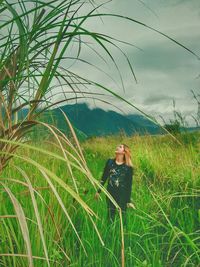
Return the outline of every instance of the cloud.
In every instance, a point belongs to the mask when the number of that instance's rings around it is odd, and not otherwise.
[[[173,104],[172,100],[175,99],[177,109],[184,114],[195,114],[196,110],[196,104],[193,100],[190,90],[193,89],[197,92],[200,86],[200,79],[195,79],[199,75],[200,65],[200,61],[191,53],[165,37],[157,33],[138,24],[115,18],[103,17],[103,23],[97,19],[90,19],[86,25],[91,31],[102,32],[121,40],[130,42],[143,50],[118,43],[122,49],[126,52],[134,68],[138,81],[137,85],[134,81],[127,63],[119,51],[111,46],[108,46],[120,68],[124,82],[126,92],[124,93],[121,85],[119,75],[112,62],[108,60],[107,64],[100,59],[89,49],[82,50],[81,57],[101,68],[113,78],[115,82],[102,72],[95,70],[91,67],[78,63],[73,66],[73,70],[88,78],[96,81],[104,85],[129,100],[139,108],[151,115],[159,116],[159,114],[169,118],[173,116]],[[147,1],[144,0],[145,6],[139,1],[125,0],[127,1],[115,0],[106,5],[107,11],[104,7],[99,11],[105,12],[116,13],[131,17],[148,25],[168,35],[196,53],[200,56],[200,49],[199,45],[200,41],[199,29],[200,21],[200,0],[181,1],[177,0],[159,1],[155,0]],[[116,98],[110,97],[106,97],[107,101],[121,108],[128,113],[133,113],[137,111]],[[96,105],[107,110],[115,108],[103,103],[96,101]],[[105,52],[95,45],[98,52],[105,56]],[[94,106],[93,101],[88,101],[91,107]],[[92,92],[100,90],[96,88],[92,88]]]
[[[160,104],[162,101],[162,103],[167,101],[168,102],[170,101],[171,102],[174,98],[170,96],[162,94],[157,94],[159,95],[154,95],[148,96],[148,97],[144,99],[143,104],[145,105]]]

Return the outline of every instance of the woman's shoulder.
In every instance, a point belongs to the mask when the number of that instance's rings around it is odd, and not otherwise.
[[[106,162],[106,163],[109,167],[112,163],[113,165],[114,159],[112,158],[108,158]]]
[[[130,165],[125,164],[126,168],[129,169],[134,169],[134,167]]]
[[[133,173],[134,171],[134,167],[129,165],[126,165],[126,168],[128,172]]]
[[[114,162],[114,158],[109,158],[108,157],[107,162]]]

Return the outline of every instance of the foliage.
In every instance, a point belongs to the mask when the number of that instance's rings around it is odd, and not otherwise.
[[[193,145],[185,147],[174,143],[169,136],[136,136],[130,137],[115,136],[106,138],[93,138],[81,144],[85,158],[93,176],[99,181],[104,165],[108,157],[113,157],[115,146],[118,142],[127,143],[131,148],[135,171],[133,179],[132,198],[137,210],[127,209],[128,225],[124,230],[125,258],[125,266],[197,266],[199,259],[199,212],[200,187],[198,174],[199,162],[198,152]],[[59,177],[73,189],[74,186],[65,162],[62,158],[61,154],[55,143],[50,144],[42,142],[37,144],[38,149],[44,148],[42,151],[34,149],[31,143],[19,149],[16,156],[10,163],[9,168],[5,169],[1,179],[5,184],[9,186],[9,177],[16,177],[16,182],[9,188],[17,198],[23,208],[29,228],[29,233],[32,250],[34,266],[46,266],[42,241],[38,228],[37,219],[34,211],[31,207],[32,203],[31,192],[25,177],[20,171],[19,166],[24,170],[32,183],[45,238],[50,266],[104,266],[108,267],[113,266],[119,267],[121,263],[121,244],[119,215],[114,225],[108,225],[107,221],[105,195],[101,195],[102,201],[98,202],[94,200],[95,189],[85,175],[73,165],[74,177],[78,177],[76,181],[79,191],[79,195],[82,199],[94,212],[98,217],[86,215],[86,211],[80,205],[75,196],[64,190],[63,185],[50,176],[52,182],[62,200],[82,242],[82,245],[68,220],[50,185],[45,177],[33,163],[40,162],[48,169]],[[0,250],[2,266],[27,266],[27,258],[20,256],[25,253],[24,241],[11,201],[7,196],[6,192],[2,187],[1,194],[1,216],[0,233],[1,243]],[[147,173],[145,165],[148,169],[149,163],[154,171],[153,181],[146,181]],[[90,218],[92,218],[101,235],[102,244]],[[32,159],[32,164],[24,161],[25,154],[27,159]],[[46,155],[47,148],[54,154]],[[142,158],[144,159],[142,168],[141,162]],[[9,256],[4,254],[9,252]]]
[[[63,118],[70,129],[72,138],[65,135],[54,126],[38,120],[38,116],[45,111],[70,99],[78,99],[84,97],[79,95],[85,93],[85,87],[98,88],[121,99],[127,104],[140,111],[136,106],[114,92],[114,90],[71,71],[70,67],[73,62],[83,62],[80,55],[84,46],[88,46],[88,40],[95,42],[102,50],[115,67],[123,83],[120,71],[108,47],[118,47],[118,40],[97,32],[90,32],[87,28],[88,19],[95,19],[110,16],[131,21],[163,35],[196,56],[193,52],[168,36],[136,20],[113,14],[107,14],[98,12],[102,4],[96,5],[94,1],[67,0],[31,1],[16,0],[16,1],[0,0],[0,141],[0,152],[1,196],[1,218],[3,222],[0,226],[1,252],[0,265],[5,266],[50,266],[68,264],[70,260],[69,254],[73,257],[73,251],[66,251],[66,241],[66,235],[72,237],[72,232],[82,248],[81,253],[88,254],[83,243],[84,238],[80,236],[72,219],[74,207],[70,201],[74,199],[81,211],[90,222],[90,226],[86,225],[89,230],[92,226],[101,245],[104,243],[94,221],[95,214],[82,197],[80,190],[83,176],[83,181],[96,189],[99,184],[90,171],[75,133],[66,115],[62,113]],[[37,125],[45,127],[51,135],[46,146],[42,137],[37,144],[30,144],[25,137],[30,130]],[[121,263],[124,264],[124,242],[122,221],[120,216],[121,250],[122,255]],[[133,69],[126,54],[122,51],[133,76],[136,79]],[[24,108],[28,109],[26,116],[22,119],[20,115]],[[87,92],[91,97],[98,98],[98,94]],[[117,205],[106,190],[102,191],[112,199],[116,206]],[[61,96],[60,100],[55,100],[55,96]],[[196,246],[191,247],[196,253]],[[84,61],[87,66],[90,62]],[[64,86],[70,90],[65,91]],[[148,115],[141,111],[145,115],[151,119]],[[60,91],[55,90],[58,86]],[[67,96],[73,93],[72,97]]]

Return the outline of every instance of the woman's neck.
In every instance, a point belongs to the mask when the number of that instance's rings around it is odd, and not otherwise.
[[[123,164],[124,162],[124,155],[116,155],[115,162],[118,164]]]

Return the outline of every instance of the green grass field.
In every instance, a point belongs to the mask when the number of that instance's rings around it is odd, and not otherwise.
[[[45,255],[44,242],[45,242],[50,266],[69,266],[114,267],[121,266],[121,240],[119,217],[118,215],[114,225],[109,225],[107,221],[107,212],[104,192],[101,193],[101,201],[94,200],[95,189],[83,173],[72,166],[73,176],[81,197],[85,202],[95,213],[98,217],[92,216],[93,221],[77,200],[59,183],[49,175],[50,183],[37,165],[37,163],[48,169],[68,185],[75,190],[75,186],[65,162],[58,158],[38,151],[27,146],[19,148],[16,155],[1,175],[2,184],[0,198],[1,203],[0,210],[0,267],[24,267],[31,266],[28,257],[28,242],[24,236],[28,236],[33,257],[34,266],[47,266]],[[127,209],[128,225],[124,230],[125,258],[125,267],[139,266],[158,267],[200,266],[200,157],[199,153],[200,139],[200,133],[177,137],[184,144],[180,145],[168,136],[136,136],[132,137],[120,136],[101,138],[92,138],[81,144],[82,149],[89,168],[94,178],[100,180],[106,159],[114,156],[115,147],[120,143],[126,143],[131,147],[134,170],[132,193],[132,198],[137,210]],[[41,148],[59,154],[57,148],[44,142],[39,144],[30,144]],[[81,240],[81,245],[69,220],[68,215],[74,225]],[[44,241],[41,237],[37,215],[40,217]],[[35,191],[31,194],[31,190],[27,185],[29,180]],[[21,209],[23,209],[27,226],[23,223],[23,215]],[[38,212],[34,207],[33,203],[37,203]],[[16,213],[22,220],[18,219]]]

